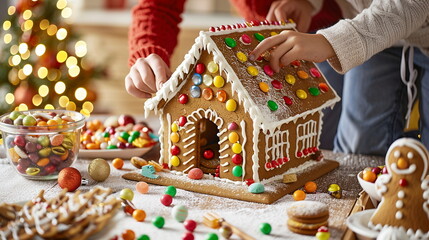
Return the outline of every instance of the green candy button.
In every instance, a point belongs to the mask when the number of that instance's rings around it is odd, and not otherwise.
[[[254,36],[259,42],[263,40],[264,40],[265,37],[261,34],[259,33],[255,33]]]
[[[279,108],[278,107],[277,103],[271,100],[270,99],[267,103],[268,106],[271,111],[275,111]]]
[[[241,166],[235,166],[232,171],[233,175],[236,177],[241,177],[243,172],[243,170]]]
[[[318,96],[320,94],[320,90],[318,88],[314,87],[311,87],[308,89],[310,94],[314,96]]]
[[[232,48],[236,47],[237,43],[233,38],[225,38],[224,40],[227,46],[231,48]]]

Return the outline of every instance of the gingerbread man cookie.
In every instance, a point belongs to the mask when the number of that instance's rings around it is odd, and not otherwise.
[[[428,172],[429,160],[429,154],[425,147],[419,141],[409,138],[403,138],[394,142],[390,147],[386,156],[386,165],[389,174],[381,176],[380,180],[376,182],[378,192],[382,196],[382,200],[374,214],[371,218],[369,225],[378,230],[385,228],[402,228],[406,231],[408,236],[414,238],[429,238],[429,182],[426,178]]]

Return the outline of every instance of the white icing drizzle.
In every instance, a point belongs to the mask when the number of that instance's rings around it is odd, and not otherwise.
[[[225,162],[219,165],[223,166],[221,167],[225,167],[230,165],[230,163],[229,162]]]
[[[403,213],[401,211],[397,211],[395,215],[395,218],[398,219],[398,220],[403,218]]]
[[[390,165],[391,170],[397,174],[401,174],[406,175],[414,173],[416,169],[417,168],[415,164],[411,164],[407,169],[400,169],[398,168],[396,163],[395,162]]]
[[[195,130],[195,126],[191,127],[190,129],[188,129],[185,131],[187,134],[194,130]]]
[[[299,158],[297,154],[298,151],[301,152],[305,149],[316,146],[318,133],[317,130],[316,121],[312,120],[311,120],[302,124],[298,124],[296,132],[297,132],[296,143],[296,147],[297,151],[295,154],[296,157]],[[301,157],[307,157],[303,153]],[[302,135],[299,134],[302,133]]]
[[[183,162],[184,165],[186,165],[190,162],[196,157],[194,156],[190,156],[192,157],[187,160],[188,161]]]
[[[229,154],[224,154],[226,155],[219,156],[219,159],[223,159],[229,157]]]
[[[191,165],[187,168],[184,170],[183,169],[183,173],[185,173],[194,167],[194,164]]]
[[[393,156],[396,158],[399,158],[401,154],[399,150],[397,150],[395,151]]]
[[[259,150],[258,146],[259,138],[259,131],[260,129],[257,123],[254,120],[253,125],[253,152],[252,159],[253,163],[252,167],[253,175],[253,179],[255,182],[259,182],[260,181],[259,176],[258,169],[259,171],[259,156],[258,158]]]
[[[229,169],[226,169],[222,171],[225,173],[229,172]]]
[[[228,137],[226,136],[221,140],[220,140],[218,144],[220,145],[226,141],[227,139],[228,141]]]
[[[313,160],[309,160],[305,162],[297,167],[293,168],[290,168],[289,170],[284,173],[280,175],[277,175],[268,179],[263,179],[265,180],[259,181],[263,184],[266,184],[276,181],[282,180],[284,174],[290,174],[297,173],[302,171],[321,163],[318,161]]]
[[[400,190],[400,192],[399,190],[397,194],[398,198],[403,199],[405,196],[405,192],[402,190]]]
[[[195,143],[195,140],[193,140],[188,144],[184,145],[184,148],[188,148],[190,146]]]
[[[196,136],[196,133],[191,133],[193,134],[190,134],[187,138],[183,139],[183,142],[186,142],[192,138]]]
[[[219,153],[221,153],[229,148],[229,144],[225,144],[225,145],[221,150],[220,148]]]
[[[425,199],[424,203],[423,204],[424,211],[425,211],[428,218],[429,218],[429,180],[426,179],[422,181],[421,186],[421,187],[423,191],[423,199]]]
[[[192,148],[191,150],[183,154],[184,157],[185,155],[185,157],[191,153],[196,149]]]
[[[219,130],[218,136],[220,136],[226,132],[228,130],[225,128],[223,129],[220,131]]]
[[[272,161],[276,161],[277,159],[286,157],[289,158],[289,151],[290,147],[289,136],[289,130],[281,131],[280,127],[269,131],[265,134],[265,155],[266,163]],[[286,162],[283,161],[282,164],[279,164],[275,167],[267,168],[267,164],[263,164],[266,171],[274,170],[275,168],[279,168],[285,164]],[[283,154],[286,153],[286,156]],[[271,146],[269,146],[271,142]]]
[[[241,130],[241,136],[243,140],[242,143],[242,153],[243,164],[242,162],[243,170],[244,170],[242,176],[242,181],[244,181],[245,180],[247,175],[246,174],[245,168],[246,166],[246,150],[245,146],[247,142],[246,128],[246,124],[244,120],[241,120],[240,124]]]
[[[402,200],[397,200],[395,206],[397,206],[395,207],[399,209],[403,208],[404,204]]]
[[[171,132],[171,126],[172,122],[171,121],[171,117],[170,113],[168,113],[166,114],[167,126],[167,131],[168,135],[166,136],[170,136]],[[168,156],[168,159],[171,159],[171,153],[172,152],[168,151],[169,148],[170,150],[172,146],[171,144],[171,141],[172,140],[168,139],[168,146],[167,152]],[[163,160],[164,162],[163,156],[164,150],[162,147],[160,153],[161,154],[159,162],[162,166]],[[171,168],[172,166],[169,160],[167,160],[168,164],[168,167]],[[160,119],[161,124],[164,122]],[[160,137],[161,141],[159,142],[163,142],[161,138]],[[162,116],[161,114],[160,116]]]
[[[407,158],[411,160],[411,158],[412,160],[414,156],[413,152],[408,152],[407,154]]]

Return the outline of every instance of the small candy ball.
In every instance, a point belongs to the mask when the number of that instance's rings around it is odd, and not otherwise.
[[[342,196],[342,191],[339,185],[335,184],[330,184],[328,188],[328,193],[332,196],[338,199],[340,199]]]
[[[159,216],[155,217],[152,221],[152,224],[156,227],[160,229],[163,228],[163,227],[165,223],[165,219],[161,216]]]
[[[123,159],[119,158],[115,158],[112,162],[113,167],[115,167],[117,169],[122,169],[122,168],[124,164],[124,163]]]
[[[123,199],[131,201],[133,200],[134,194],[132,190],[128,188],[125,188],[121,190],[120,194],[120,198]]]
[[[135,238],[135,232],[129,229],[126,229],[122,234],[122,238],[125,240],[134,240]]]
[[[136,239],[139,240],[150,240],[150,237],[148,235],[144,234],[140,236]]]
[[[219,240],[219,238],[217,234],[213,233],[209,233],[205,235],[205,240]]]
[[[293,197],[295,201],[297,201],[304,200],[306,197],[306,195],[304,191],[300,190],[296,190],[293,194]]]
[[[377,176],[374,172],[370,171],[365,171],[364,173],[363,171],[363,175],[362,178],[366,181],[373,183],[374,183],[377,177]]]
[[[232,233],[233,233],[231,228],[228,226],[222,226],[219,230],[220,233],[225,239],[229,239],[231,237]]]
[[[262,233],[267,235],[271,233],[272,228],[270,224],[268,223],[261,223],[259,227],[259,228]]]
[[[188,210],[186,206],[180,205],[176,205],[178,206],[174,206],[172,210],[172,214],[173,218],[177,220],[179,222],[184,222],[186,219],[188,215]]]
[[[173,186],[169,186],[165,189],[164,193],[169,195],[173,197],[175,197],[175,196],[177,192],[176,188]]]
[[[64,189],[66,188],[68,192],[72,192],[76,190],[81,184],[82,178],[80,173],[76,168],[70,167],[66,167],[59,172],[58,177],[58,183],[61,188]]]
[[[263,184],[258,182],[259,183],[253,183],[248,187],[248,191],[252,193],[257,194],[265,192],[265,188]]]
[[[189,220],[191,219],[187,220],[184,223],[184,225],[185,229],[191,232],[193,232],[197,226],[197,223],[193,220]]]
[[[328,228],[324,226],[323,226],[319,228],[318,231],[315,236],[316,236],[316,239],[321,240],[328,240],[330,238],[330,234]]]
[[[148,192],[149,189],[149,185],[145,182],[138,182],[136,185],[136,190],[140,193],[144,194]]]
[[[206,149],[205,151],[204,149],[203,156],[204,158],[209,160],[213,158],[214,156],[214,151],[211,149]]]
[[[106,180],[109,177],[110,173],[110,166],[107,161],[101,158],[97,158],[93,160],[92,160],[90,164],[88,166],[88,173],[92,179],[98,182],[102,182]]]
[[[188,176],[191,179],[198,180],[203,178],[204,173],[203,172],[200,168],[194,168],[189,171]]]
[[[195,239],[193,233],[189,232],[188,232],[184,233],[184,235],[182,236],[182,240],[193,240]]]
[[[146,215],[145,211],[144,211],[140,209],[135,209],[137,210],[134,210],[132,215],[135,220],[139,222],[143,222],[145,220],[146,216]]]
[[[166,194],[162,196],[160,200],[163,205],[166,206],[170,206],[173,200],[173,197],[170,195]]]
[[[316,192],[317,188],[317,184],[314,182],[311,181],[307,182],[304,186],[305,193],[306,192],[308,193],[312,193]]]

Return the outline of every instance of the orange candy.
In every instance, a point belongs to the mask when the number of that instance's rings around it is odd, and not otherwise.
[[[115,158],[112,162],[113,167],[115,167],[117,169],[122,169],[122,168],[124,164],[124,163],[123,159],[119,158]]]
[[[145,211],[138,209],[137,209],[133,211],[132,215],[135,220],[139,222],[143,222],[145,220],[146,216],[146,215]]]
[[[363,172],[363,176],[362,178],[366,181],[374,183],[377,177],[375,173],[371,171],[365,171]]]
[[[135,232],[129,229],[126,229],[122,234],[122,238],[125,240],[134,240],[136,236],[135,237]]]
[[[216,96],[217,100],[221,102],[225,102],[227,99],[227,93],[223,90],[219,90],[218,92],[217,90]]]
[[[409,165],[408,161],[404,158],[402,158],[402,157],[398,159],[397,163],[397,167],[400,169],[406,169],[410,166]]]
[[[304,191],[300,190],[296,190],[293,194],[293,197],[295,201],[298,201],[305,200],[306,196],[306,193]]]
[[[307,182],[304,186],[305,193],[306,192],[308,193],[312,193],[316,192],[317,188],[317,184],[314,182],[311,181]]]

